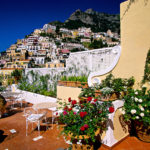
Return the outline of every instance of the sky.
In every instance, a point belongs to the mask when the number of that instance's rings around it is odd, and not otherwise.
[[[5,51],[10,45],[15,43],[17,39],[21,39],[32,32],[33,32],[33,30],[38,28],[42,28],[44,24],[57,20],[64,22],[75,10],[80,9],[84,11],[89,8],[91,8],[96,11],[101,12],[103,12],[113,14],[119,14],[120,12],[120,3],[126,0],[0,0],[0,51]]]

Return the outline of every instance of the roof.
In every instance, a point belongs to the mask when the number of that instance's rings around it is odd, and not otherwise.
[[[71,52],[67,49],[62,49],[61,52],[64,53],[69,53]]]
[[[17,70],[15,69],[19,70],[22,70],[22,68],[1,68],[0,70]]]

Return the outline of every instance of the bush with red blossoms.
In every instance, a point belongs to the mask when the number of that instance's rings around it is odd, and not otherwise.
[[[112,113],[113,113],[115,109],[113,109],[115,108],[111,106],[110,108],[109,106],[109,112]]]
[[[68,102],[71,102],[72,101],[70,96],[68,99]]]
[[[68,103],[62,103],[62,108],[64,111],[60,114],[59,119],[60,122],[64,124],[62,132],[66,137],[70,135],[72,140],[77,139],[79,140],[79,136],[84,135],[88,136],[94,143],[95,139],[95,133],[99,128],[101,131],[106,130],[106,122],[108,118],[108,114],[111,113],[112,113],[113,109],[111,102],[103,102],[101,103],[95,99],[91,97],[87,103],[82,103],[78,102],[75,100],[71,100],[71,98],[68,99]],[[93,102],[94,104],[94,105],[92,104]]]
[[[74,105],[78,102],[75,100],[74,100],[72,101],[72,105]]]
[[[92,101],[92,97],[88,97],[87,100],[88,102]]]

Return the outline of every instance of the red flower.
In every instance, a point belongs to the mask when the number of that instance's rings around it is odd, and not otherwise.
[[[75,112],[72,114],[76,115],[78,113]]]
[[[86,130],[85,129],[85,127],[83,126],[79,129],[82,131]]]
[[[71,108],[67,109],[70,111],[73,109]]]
[[[67,112],[65,111],[62,113],[65,115],[67,115]]]
[[[99,111],[99,114],[103,112],[101,111]]]
[[[113,113],[115,109],[113,108],[115,107],[109,107],[109,112],[112,113]]]
[[[55,114],[58,115],[58,112]]]
[[[94,105],[95,103],[94,102],[90,103]]]
[[[86,128],[88,128],[90,127],[86,124],[85,123],[84,128],[88,129]]]
[[[84,105],[81,105],[81,108],[84,108]]]
[[[92,97],[88,97],[87,100],[89,103],[92,99]]]
[[[71,102],[71,97],[70,98],[69,96],[68,101]]]
[[[74,100],[72,101],[72,105],[74,105],[78,102],[75,100]]]
[[[99,99],[94,99],[94,103],[95,102]]]
[[[68,110],[68,106],[66,106],[65,105],[64,110]]]
[[[80,103],[81,104],[84,102],[81,100]]]
[[[83,118],[86,114],[87,116],[87,112],[80,112],[80,117]]]

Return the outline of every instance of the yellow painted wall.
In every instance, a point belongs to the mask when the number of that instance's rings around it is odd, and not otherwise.
[[[143,0],[138,0],[133,3],[132,4],[123,17],[123,15],[127,7],[128,3],[128,1],[121,4],[121,31],[121,45],[122,51],[120,59],[118,64],[114,70],[113,69],[113,73],[115,76],[124,77],[128,77],[133,76],[135,77],[137,82],[141,81],[144,74],[144,69],[147,53],[150,47],[150,1],[148,0],[147,5],[145,2],[147,1]]]
[[[57,99],[62,99],[63,102],[68,102],[68,98],[70,97],[74,100],[77,100],[78,102],[78,97],[81,92],[81,88],[71,87],[61,86],[57,86]]]
[[[144,70],[147,53],[150,48],[150,0],[147,1],[147,4],[145,0],[136,0],[135,2],[131,4],[130,8],[127,10],[127,7],[129,3],[129,1],[124,1],[126,2],[121,3],[120,7],[121,25],[121,52],[121,56],[118,63],[114,69],[112,71],[113,75],[116,77],[128,78],[132,76],[134,76],[136,80],[136,83],[139,83],[142,79],[144,74]],[[103,79],[109,74],[105,74],[107,75],[100,76],[101,79]],[[127,11],[125,14],[126,9]]]
[[[113,121],[114,135],[115,139],[118,141],[122,140],[124,138],[129,135],[129,131],[128,126],[125,122],[123,118],[122,111],[121,113],[120,109],[117,109],[115,113],[114,120]]]

